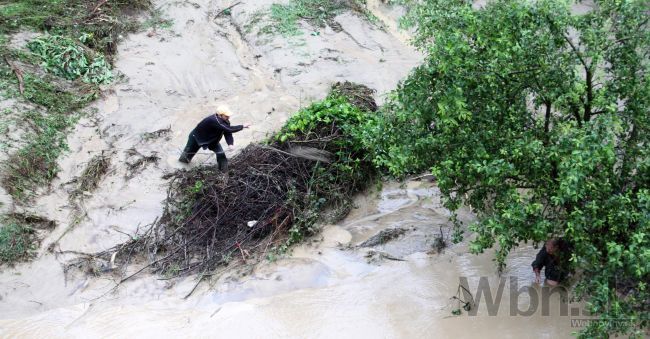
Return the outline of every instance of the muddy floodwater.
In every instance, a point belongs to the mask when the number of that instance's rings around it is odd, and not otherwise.
[[[495,298],[499,283],[490,253],[478,256],[467,254],[466,244],[452,245],[439,253],[431,250],[441,226],[444,234],[448,234],[447,211],[441,207],[437,188],[431,183],[411,182],[405,185],[389,184],[382,190],[356,199],[357,207],[349,217],[337,224],[324,226],[322,233],[304,245],[295,248],[292,257],[260,265],[248,276],[235,279],[222,279],[211,289],[207,288],[185,301],[181,296],[192,286],[188,282],[173,288],[176,297],[166,296],[165,289],[140,291],[150,295],[151,300],[142,302],[117,295],[68,307],[54,309],[24,318],[0,320],[0,335],[4,337],[90,337],[97,336],[120,337],[172,337],[277,338],[281,337],[312,338],[453,338],[524,338],[528,337],[549,338],[569,337],[572,330],[569,317],[560,315],[560,296],[554,293],[549,302],[549,315],[542,315],[541,307],[530,316],[510,316],[512,304],[509,281],[505,284],[498,313],[491,317],[485,304],[479,304],[478,313],[473,316],[464,311],[460,316],[451,315],[459,303],[449,298],[456,294],[460,277],[466,277],[473,293],[481,277],[488,277]],[[535,249],[524,247],[509,256],[508,267],[503,276],[518,280],[519,289],[529,286],[538,291],[539,287],[534,285],[530,265]],[[356,246],[381,231],[390,228],[405,229],[404,233],[397,238],[369,248]],[[514,301],[518,310],[527,311],[530,307],[529,292],[524,292]],[[466,210],[463,219],[470,222],[471,216]]]
[[[449,213],[441,205],[435,182],[419,181],[387,184],[358,196],[352,213],[338,224],[323,225],[320,234],[293,249],[291,256],[226,273],[200,286],[189,298],[184,298],[195,285],[196,276],[169,282],[162,277],[142,275],[111,292],[115,282],[110,276],[91,277],[79,272],[63,273],[63,264],[77,252],[102,251],[124,241],[160,216],[168,185],[162,176],[183,166],[176,161],[191,129],[219,103],[227,103],[236,113],[234,123],[251,122],[253,127],[235,135],[235,153],[249,143],[259,141],[282,126],[291,113],[324,96],[335,81],[355,81],[376,89],[379,103],[423,58],[407,44],[408,33],[396,30],[400,10],[378,1],[368,1],[368,7],[384,24],[382,28],[353,13],[343,13],[335,18],[343,30],[337,32],[328,27],[315,29],[303,24],[304,35],[290,38],[266,36],[257,32],[265,19],[252,28],[250,22],[274,1],[246,1],[232,8],[230,16],[215,16],[232,1],[153,1],[173,22],[170,28],[150,30],[129,36],[120,46],[115,67],[122,75],[94,105],[96,115],[83,119],[67,139],[71,150],[59,160],[62,170],[50,189],[37,199],[31,212],[56,221],[57,228],[45,237],[35,260],[0,271],[0,338],[86,337],[359,338],[559,338],[572,336],[571,317],[561,314],[562,298],[559,292],[541,299],[541,287],[534,284],[530,265],[537,250],[525,244],[509,255],[507,268],[499,278],[490,251],[480,255],[469,255],[466,243],[450,244]],[[99,188],[72,206],[69,197],[72,183],[86,164],[97,153],[111,156],[111,169]],[[486,304],[485,297],[469,312],[454,298],[464,278],[472,295],[484,285],[498,301]],[[158,156],[159,161],[134,172],[127,166],[140,156]],[[215,163],[213,153],[201,151],[191,166]],[[374,241],[383,230],[390,230],[397,236]],[[461,219],[468,223],[474,219],[470,210],[462,210]],[[447,247],[440,249],[440,233]],[[24,44],[18,36],[13,43]],[[548,312],[541,310],[545,300]]]

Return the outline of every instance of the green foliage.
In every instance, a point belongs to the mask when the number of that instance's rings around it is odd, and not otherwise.
[[[319,169],[323,173],[318,173],[323,187],[330,186],[343,180],[351,189],[355,189],[361,185],[365,185],[367,168],[364,168],[370,160],[362,139],[363,129],[360,127],[369,115],[350,103],[345,97],[334,95],[301,110],[295,114],[287,121],[282,129],[274,138],[281,143],[292,140],[308,140],[317,138],[322,130],[338,129],[343,137],[339,138],[328,144],[328,150],[335,154],[335,160],[324,168]],[[345,195],[345,192],[331,192],[334,196]]]
[[[8,192],[15,198],[19,200],[24,200],[30,196],[34,190],[47,184],[58,172],[57,157],[67,149],[65,132],[77,122],[80,116],[79,110],[95,98],[94,93],[84,95],[79,93],[64,91],[52,84],[30,74],[24,74],[25,89],[24,98],[40,107],[44,108],[44,112],[32,111],[25,112],[23,118],[30,128],[26,130],[23,140],[28,142],[16,152],[11,155],[4,167],[5,175],[3,183]],[[8,68],[0,67],[0,80],[15,86],[16,79]]]
[[[650,200],[649,103],[650,99],[648,2],[640,0],[601,0],[589,13],[573,14],[569,3],[561,0],[495,0],[476,10],[469,1],[407,1],[410,9],[405,22],[416,27],[414,43],[428,57],[400,86],[381,115],[368,123],[365,145],[374,146],[374,162],[397,176],[429,169],[437,176],[447,207],[454,211],[463,205],[472,205],[480,220],[469,227],[473,231],[472,252],[478,253],[495,246],[497,263],[503,265],[510,250],[525,241],[540,242],[552,236],[563,236],[573,247],[572,263],[580,269],[585,278],[577,286],[578,295],[587,299],[590,311],[601,316],[603,322],[594,322],[581,335],[585,337],[603,337],[609,334],[628,334],[641,337],[649,321],[647,282],[650,278]],[[463,234],[456,220],[456,241]]]
[[[196,194],[201,192],[203,188],[203,184],[204,185],[202,180],[197,180],[199,181],[196,181],[194,186],[192,189],[192,193]]]
[[[11,264],[24,259],[31,257],[38,243],[34,229],[30,227],[21,224],[12,219],[4,219],[0,228],[0,264]]]
[[[301,20],[306,20],[315,25],[323,27],[329,19],[335,16],[347,7],[343,1],[306,0],[293,0],[286,4],[272,4],[270,10],[270,14],[273,24],[267,27],[268,33],[278,33],[291,36],[302,34],[299,29],[298,22]]]
[[[150,5],[150,0],[137,0],[133,1],[121,0],[111,0],[101,6],[93,13],[96,3],[82,0],[8,0],[0,3],[0,34],[4,34],[14,32],[20,29],[30,28],[39,31],[46,31],[58,35],[78,37],[84,35],[89,38],[83,42],[91,48],[110,55],[116,52],[117,43],[125,33],[135,31],[139,26],[135,21],[124,18],[135,10],[147,9]]]
[[[323,125],[331,126],[336,125],[346,133],[350,134],[354,140],[345,140],[339,141],[346,144],[350,143],[355,145],[355,148],[360,147],[361,138],[355,138],[358,125],[366,119],[367,113],[363,112],[348,102],[347,98],[340,96],[330,96],[322,101],[316,102],[294,114],[285,124],[282,129],[275,137],[276,140],[282,142],[295,138],[298,134],[308,135],[316,133]]]
[[[270,16],[272,23],[262,28],[260,32],[269,34],[278,33],[287,36],[294,36],[304,34],[300,30],[299,21],[303,20],[317,27],[325,27],[336,15],[340,14],[346,10],[351,10],[362,15],[371,22],[378,22],[378,20],[366,7],[365,0],[337,0],[333,1],[319,0],[292,0],[285,4],[272,4],[270,10]],[[253,18],[253,20],[259,20],[259,18]]]
[[[51,73],[69,80],[74,80],[80,77],[85,83],[100,84],[105,84],[111,82],[113,77],[110,67],[103,55],[101,55],[84,48],[80,43],[65,37],[54,35],[48,35],[34,39],[28,43],[28,48],[34,53],[39,56],[42,61],[42,65],[47,71]]]
[[[320,135],[330,135],[330,131],[335,130],[338,137],[326,141],[327,150],[333,154],[334,158],[331,163],[319,165],[315,168],[310,185],[310,195],[305,199],[289,194],[288,205],[293,206],[300,206],[303,212],[295,218],[293,225],[289,232],[289,238],[283,250],[288,246],[302,240],[305,235],[313,233],[315,223],[321,217],[321,213],[325,207],[334,208],[333,219],[339,218],[349,212],[351,192],[355,192],[366,186],[374,172],[368,152],[363,143],[363,132],[362,123],[368,119],[369,113],[361,110],[349,102],[345,97],[334,94],[321,101],[316,102],[294,114],[274,138],[276,142],[317,141]]]

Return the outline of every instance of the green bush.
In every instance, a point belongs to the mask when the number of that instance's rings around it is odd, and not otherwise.
[[[298,242],[307,234],[312,233],[312,228],[321,215],[323,208],[327,206],[335,210],[334,219],[344,215],[350,210],[352,194],[368,186],[369,180],[375,173],[369,154],[363,143],[363,129],[362,124],[371,114],[360,109],[351,103],[342,95],[332,94],[323,100],[316,102],[294,114],[274,138],[279,143],[292,142],[317,144],[321,143],[326,146],[326,150],[333,154],[334,158],[331,163],[318,165],[314,170],[310,193],[306,201],[297,201],[288,203],[307,207],[303,213],[297,217],[292,228],[289,233],[288,245]],[[327,136],[326,140],[320,140],[322,136]]]

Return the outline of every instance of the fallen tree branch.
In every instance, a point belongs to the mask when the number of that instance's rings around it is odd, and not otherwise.
[[[5,61],[15,74],[19,82],[19,91],[22,96],[24,93],[24,82],[23,75],[22,71],[5,56],[4,59]]]
[[[235,3],[234,4],[223,9],[215,15],[215,18],[220,16],[225,13],[225,12],[242,3],[241,1]]]
[[[108,0],[102,0],[93,8],[87,17],[86,20],[87,21],[95,17],[96,15],[96,13],[100,8],[102,6],[108,2]]]

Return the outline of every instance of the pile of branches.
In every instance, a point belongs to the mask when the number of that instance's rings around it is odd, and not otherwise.
[[[197,273],[206,273],[235,259],[260,258],[273,248],[277,249],[299,240],[313,232],[313,227],[325,210],[332,211],[335,218],[344,216],[350,209],[352,195],[365,187],[375,171],[369,160],[358,160],[363,164],[355,171],[346,171],[340,164],[351,159],[365,159],[360,149],[345,149],[351,137],[335,121],[316,124],[307,131],[292,134],[291,140],[279,141],[277,137],[266,143],[250,145],[231,160],[228,173],[222,173],[214,166],[203,166],[187,170],[180,170],[169,175],[170,183],[163,216],[145,233],[107,251],[74,261],[73,266],[86,266],[94,273],[128,265],[132,254],[147,254],[149,263],[145,268],[151,268],[153,272],[171,277]],[[345,88],[354,90],[356,101],[366,104],[374,101],[367,87],[348,83]],[[333,91],[333,95],[339,97],[345,93]],[[362,99],[362,93],[369,94]],[[90,261],[96,262],[89,266]]]
[[[338,82],[333,85],[331,90],[333,94],[345,96],[352,104],[367,112],[376,112],[378,108],[373,96],[376,90],[368,88],[369,87],[346,81],[344,82]]]

